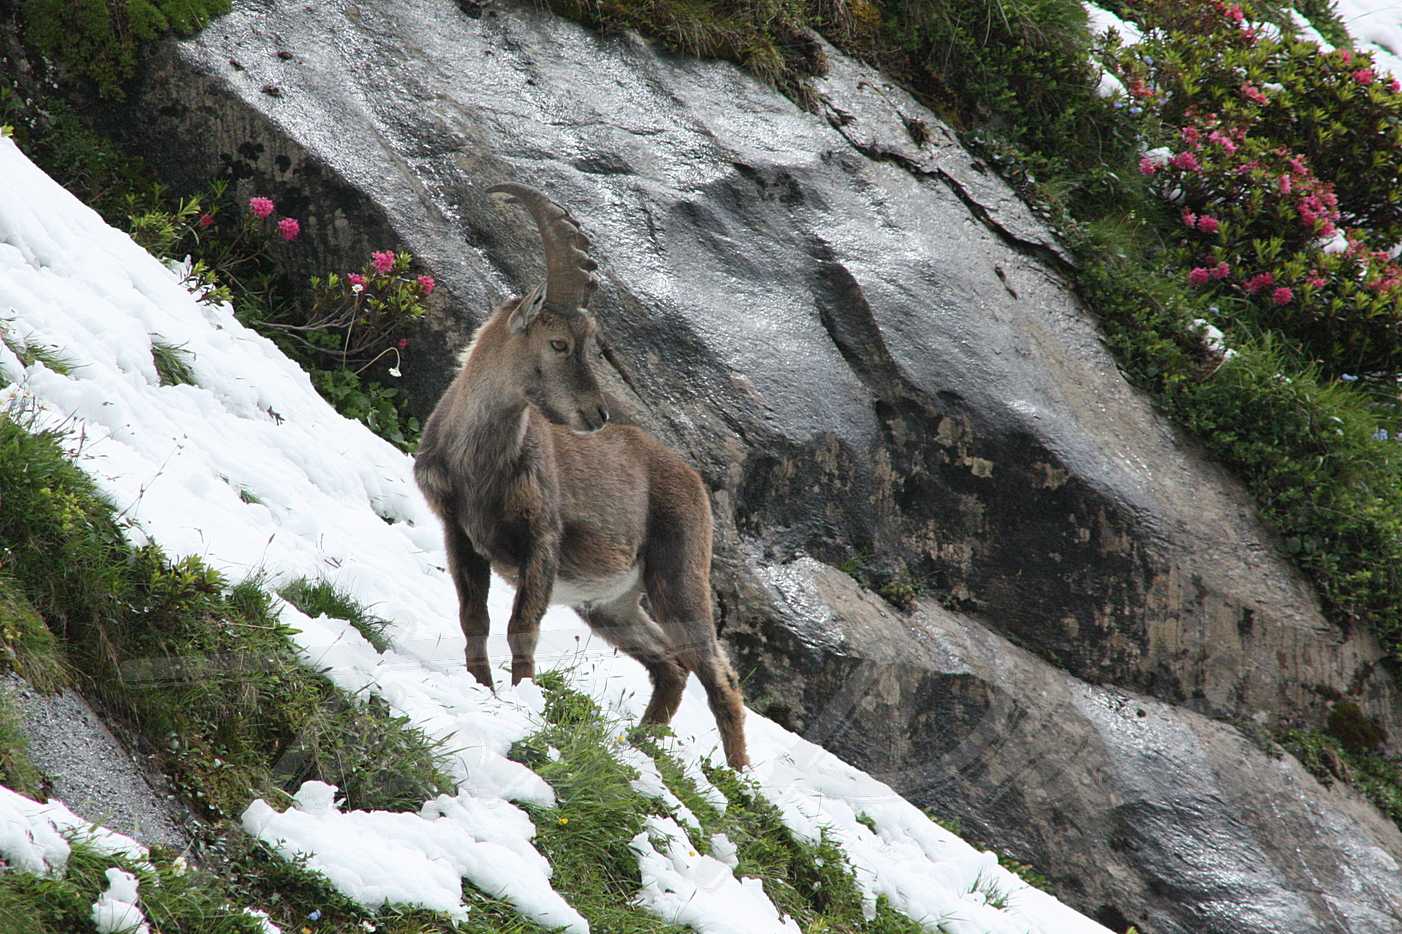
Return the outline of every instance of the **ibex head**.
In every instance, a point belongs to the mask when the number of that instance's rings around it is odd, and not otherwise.
[[[534,217],[543,243],[547,270],[546,279],[506,312],[509,331],[497,365],[511,368],[508,376],[515,379],[527,400],[549,420],[581,432],[599,431],[609,419],[608,409],[591,367],[595,346],[596,321],[586,307],[597,285],[595,261],[588,254],[589,242],[568,212],[537,190],[509,182],[487,190],[500,203],[521,206]]]

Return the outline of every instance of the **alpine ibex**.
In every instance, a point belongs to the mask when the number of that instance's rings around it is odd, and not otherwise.
[[[485,686],[493,685],[486,652],[490,572],[494,570],[517,588],[508,628],[513,684],[532,676],[540,621],[549,603],[571,605],[599,635],[646,666],[655,688],[642,722],[668,724],[679,705],[689,672],[695,672],[706,690],[730,766],[747,765],[742,701],[736,676],[715,634],[709,581],[712,533],[708,492],[699,475],[675,453],[637,427],[610,425],[607,405],[592,370],[597,324],[587,305],[597,284],[588,241],[570,214],[538,191],[516,183],[488,189],[501,202],[522,207],[533,216],[544,245],[547,281],[499,305],[471,339],[462,368],[425,424],[415,464],[416,481],[444,524],[449,569],[458,591],[468,670]],[[652,614],[639,604],[646,593]]]

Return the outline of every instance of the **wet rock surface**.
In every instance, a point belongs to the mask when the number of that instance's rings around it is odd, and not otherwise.
[[[1340,785],[1324,788],[1291,757],[1265,752],[1228,725],[1143,695],[1081,682],[962,615],[925,603],[909,614],[897,614],[840,573],[810,558],[769,568],[759,587],[812,626],[768,634],[762,670],[751,683],[769,703],[795,711],[795,727],[945,818],[958,818],[962,831],[1047,870],[1058,894],[1113,929],[1198,934],[1202,932],[1390,932],[1402,925],[1402,831]]]
[[[1347,696],[1395,736],[1402,735],[1397,692],[1368,633],[1342,631],[1322,618],[1310,587],[1284,562],[1239,485],[1205,459],[1124,382],[1062,277],[1069,260],[1037,218],[930,113],[874,73],[832,51],[813,114],[727,65],[667,56],[633,35],[601,37],[524,2],[483,3],[470,16],[451,0],[313,4],[244,0],[197,38],[167,46],[119,126],[172,177],[195,185],[223,171],[303,222],[307,271],[358,268],[371,250],[402,243],[440,280],[432,315],[405,366],[406,388],[425,411],[452,376],[454,354],[493,303],[541,276],[538,241],[526,218],[495,210],[484,189],[509,179],[543,188],[584,222],[603,270],[597,298],[610,387],[643,423],[686,452],[713,486],[717,527],[716,583],[722,624],[758,709],[807,731],[866,768],[925,776],[915,800],[947,806],[1002,837],[1024,821],[1025,858],[1083,881],[1067,898],[1094,914],[1102,900],[1152,931],[1352,930],[1330,918],[1398,908],[1341,881],[1346,910],[1296,892],[1294,870],[1265,861],[1248,876],[1232,861],[1236,836],[1283,848],[1297,829],[1278,807],[1198,808],[1193,821],[1175,818],[1179,779],[1122,744],[1104,697],[1143,697],[1182,771],[1213,741],[1212,767],[1249,778],[1290,769],[1206,717],[1322,724],[1330,697]],[[949,674],[897,690],[901,722],[880,699],[850,705],[842,732],[814,725],[855,651],[811,577],[780,585],[799,554],[877,586],[908,582],[959,611],[883,617],[892,660],[917,651],[930,614],[966,633],[967,665],[995,666],[1012,646],[1067,698],[1048,707],[1030,686]],[[950,745],[996,749],[1017,781],[959,780]],[[1336,833],[1316,845],[1340,866],[1362,865],[1348,821],[1372,812],[1345,800]],[[1079,754],[1025,729],[1026,718],[1076,723]],[[1260,926],[1224,925],[1226,898],[1260,906]],[[878,747],[852,737],[885,735],[900,729],[947,738]],[[990,718],[981,711],[995,696],[1017,697],[1018,717]],[[891,660],[890,683],[903,686],[908,667]],[[1202,859],[1179,858],[1192,833]],[[1262,786],[1286,796],[1285,778]]]

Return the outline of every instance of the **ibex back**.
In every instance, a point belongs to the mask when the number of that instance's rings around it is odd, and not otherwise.
[[[487,597],[492,569],[517,588],[508,628],[513,683],[532,676],[540,620],[550,603],[573,606],[596,633],[646,666],[655,688],[643,722],[666,724],[677,710],[689,672],[694,672],[705,687],[730,766],[747,765],[739,684],[716,634],[710,602],[711,518],[707,489],[698,474],[678,455],[637,427],[608,425],[609,411],[592,370],[597,322],[586,308],[597,282],[587,240],[571,216],[539,191],[508,183],[489,190],[495,196],[530,211],[540,232],[547,261],[547,279],[524,296],[501,303],[473,336],[460,371],[426,423],[415,465],[417,483],[444,524],[449,568],[457,588],[468,670],[484,685],[492,686],[486,647],[489,628]],[[639,604],[645,593],[652,614]]]

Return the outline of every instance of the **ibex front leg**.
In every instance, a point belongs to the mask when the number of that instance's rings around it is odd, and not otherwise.
[[[487,600],[490,584],[490,564],[476,552],[467,536],[452,515],[444,519],[448,566],[458,594],[460,623],[466,642],[465,652],[466,666],[479,683],[489,688],[493,687],[487,652],[487,642],[490,624],[487,607]]]
[[[518,587],[508,628],[508,643],[512,652],[512,680],[513,686],[526,678],[534,678],[535,670],[534,659],[539,633],[540,622],[548,606],[555,584],[558,565],[558,540],[553,536],[539,536],[534,539],[530,553],[518,579]]]

